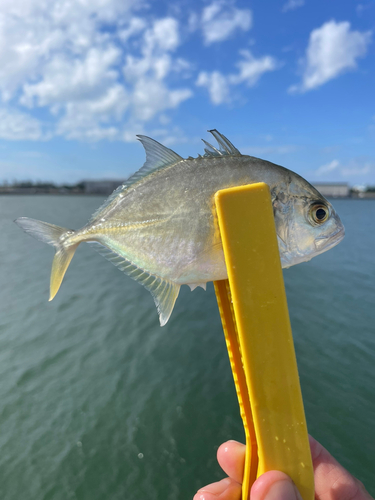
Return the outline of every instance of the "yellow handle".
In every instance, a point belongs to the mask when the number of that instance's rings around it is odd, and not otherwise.
[[[314,478],[306,424],[280,260],[271,199],[268,186],[262,183],[222,190],[216,193],[215,200],[219,226],[228,274],[228,282],[214,282],[238,397],[245,430],[247,447],[242,500],[248,500],[251,485],[258,476],[269,470],[281,470],[293,479],[304,500],[314,500]]]

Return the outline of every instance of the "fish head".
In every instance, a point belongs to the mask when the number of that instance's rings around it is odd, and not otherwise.
[[[284,268],[306,261],[334,247],[344,238],[345,230],[340,218],[330,202],[321,195],[316,189],[298,175],[296,180],[290,183],[287,190],[278,193],[273,203],[281,261]]]

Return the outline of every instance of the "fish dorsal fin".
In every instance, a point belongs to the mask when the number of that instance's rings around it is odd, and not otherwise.
[[[160,325],[164,326],[167,322],[171,314],[180,289],[180,285],[168,280],[163,279],[148,272],[137,266],[110,249],[96,242],[89,242],[92,247],[113,264],[126,274],[150,291],[154,299],[159,315]]]
[[[146,154],[146,160],[143,166],[114,191],[92,216],[89,222],[93,222],[104,209],[111,204],[114,199],[118,196],[118,194],[137,182],[144,177],[153,172],[174,164],[184,159],[172,150],[166,147],[154,140],[146,136],[141,135],[137,135],[145,150]]]
[[[145,149],[146,155],[146,161],[140,170],[134,174],[130,180],[137,176],[137,180],[151,172],[172,165],[184,159],[172,150],[164,146],[155,140],[143,135],[137,135],[137,137],[140,141]]]
[[[205,156],[211,156],[215,157],[222,156],[237,156],[241,155],[238,149],[234,147],[234,146],[225,136],[220,133],[215,129],[207,131],[213,135],[219,145],[219,149],[216,148],[209,143],[202,139],[202,140],[207,147],[205,149]]]

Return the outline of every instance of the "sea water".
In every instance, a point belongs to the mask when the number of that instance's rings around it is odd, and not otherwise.
[[[161,329],[151,295],[86,245],[81,245],[73,259],[60,291],[53,302],[48,302],[49,279],[53,250],[23,233],[12,221],[19,216],[27,216],[75,229],[82,226],[102,201],[100,197],[38,196],[1,196],[0,203],[0,493],[2,500],[104,500],[190,500],[199,487],[224,477],[215,459],[217,447],[227,439],[245,439],[212,283],[207,291],[182,288],[170,321]],[[320,441],[375,495],[375,230],[375,200],[332,200],[346,227],[346,237],[339,246],[307,263],[285,270],[284,275],[309,432]]]

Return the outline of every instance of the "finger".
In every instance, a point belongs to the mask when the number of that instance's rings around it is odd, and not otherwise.
[[[302,500],[302,498],[290,477],[279,471],[269,471],[260,476],[254,483],[251,489],[250,500]]]
[[[313,438],[309,436],[313,464],[315,479],[315,494],[317,500],[374,500],[365,489],[362,483],[351,475],[346,469],[339,464],[325,448]]]
[[[226,478],[218,482],[213,483],[202,488],[195,495],[193,500],[241,500],[242,489],[240,484],[230,478]]]
[[[242,484],[244,467],[246,446],[238,442],[231,440],[224,443],[219,447],[217,454],[217,458],[219,463],[221,467],[228,476],[233,479],[238,483]]]

